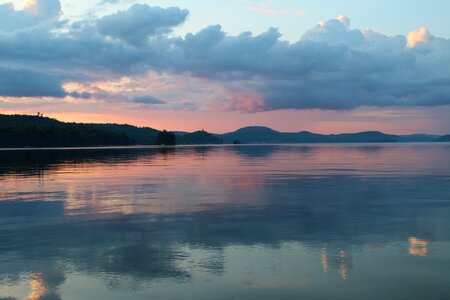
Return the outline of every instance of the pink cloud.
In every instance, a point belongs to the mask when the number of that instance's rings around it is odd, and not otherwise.
[[[263,97],[260,93],[253,91],[244,91],[242,92],[230,92],[229,99],[225,104],[224,107],[225,110],[233,111],[237,111],[247,113],[253,113],[262,112],[266,110],[266,105],[265,101]]]

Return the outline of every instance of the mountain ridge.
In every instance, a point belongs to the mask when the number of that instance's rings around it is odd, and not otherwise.
[[[291,132],[279,132],[268,127],[258,126],[247,126],[239,129],[233,132],[222,134],[217,134],[216,136],[223,139],[224,143],[231,143],[237,141],[241,143],[331,143],[368,142],[397,142],[401,141],[401,136],[386,134],[379,131],[366,131],[354,133],[330,134],[319,134],[307,131]],[[430,136],[429,140],[431,141],[434,137]]]
[[[0,147],[42,147],[93,146],[152,145],[158,144],[158,135],[162,131],[149,127],[139,127],[127,124],[103,123],[77,123],[63,122],[40,115],[36,116],[28,115],[8,115],[0,114]],[[424,134],[396,135],[388,134],[378,131],[365,131],[353,133],[331,134],[320,134],[307,131],[289,132],[281,132],[265,126],[248,126],[223,134],[213,134],[202,130],[189,133],[185,131],[174,131],[177,144],[258,144],[321,143],[366,143],[429,142],[450,142],[450,135],[443,136]]]

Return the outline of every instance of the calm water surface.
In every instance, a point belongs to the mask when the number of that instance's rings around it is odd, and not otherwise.
[[[450,299],[450,144],[312,145],[213,147],[192,147],[169,149],[117,149],[0,151],[0,299],[300,299]]]

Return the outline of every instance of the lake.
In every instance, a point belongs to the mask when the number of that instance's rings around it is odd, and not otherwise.
[[[450,144],[391,144],[220,146],[203,147],[39,150],[0,151],[0,299],[290,299],[450,299]]]

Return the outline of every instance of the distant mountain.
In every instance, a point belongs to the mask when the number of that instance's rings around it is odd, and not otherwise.
[[[368,131],[366,132],[345,134],[329,135],[330,142],[341,142],[345,143],[360,142],[378,143],[381,142],[399,142],[399,136],[386,134],[378,131]]]
[[[279,134],[280,132],[274,130],[268,127],[258,126],[251,126],[247,127],[241,128],[232,133],[235,134],[248,135],[248,134],[252,135],[256,134],[265,135],[267,136]]]
[[[444,135],[446,136],[442,136],[436,139],[435,141],[438,142],[450,142],[450,135]]]
[[[222,140],[219,138],[203,130],[199,131],[197,131],[192,133],[188,133],[183,135],[178,135],[176,138],[177,144],[222,144]]]
[[[272,141],[273,143],[282,141],[279,141],[280,137],[280,132],[279,132],[267,127],[254,126],[252,127],[247,127],[239,129],[233,132],[220,135],[216,135],[217,137],[222,139],[224,143],[230,144],[235,141],[239,141],[243,143],[268,143],[268,141]]]
[[[225,144],[232,143],[238,141],[242,143],[322,143],[349,143],[354,142],[358,143],[365,142],[397,142],[401,139],[399,136],[391,135],[376,131],[372,131],[346,134],[337,134],[327,135],[317,134],[305,131],[294,133],[285,133],[279,132],[267,127],[252,126],[254,127],[246,127],[230,133],[215,136],[222,138]]]
[[[441,136],[436,135],[422,134],[414,134],[410,135],[403,135],[399,136],[400,138],[399,142],[431,142],[439,138]]]

